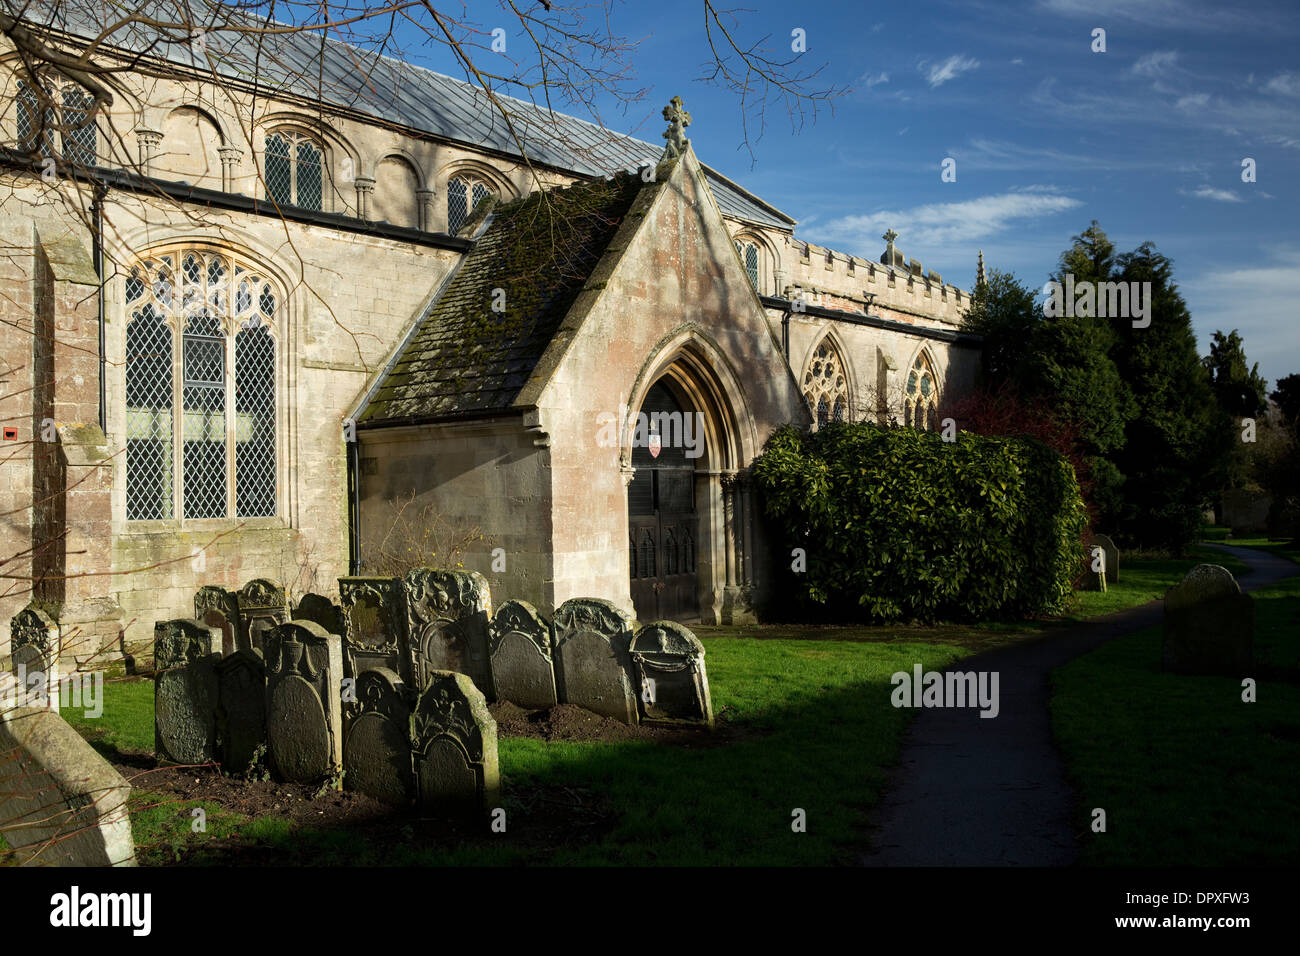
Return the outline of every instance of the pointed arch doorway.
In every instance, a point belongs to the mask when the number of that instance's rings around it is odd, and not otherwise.
[[[639,621],[666,620],[693,621],[700,619],[699,584],[699,547],[701,539],[701,508],[697,498],[697,462],[703,461],[704,430],[697,428],[697,416],[686,395],[665,376],[648,390],[634,425],[632,448],[633,477],[628,485],[629,565],[632,602]]]

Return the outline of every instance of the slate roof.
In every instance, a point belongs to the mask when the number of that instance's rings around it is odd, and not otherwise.
[[[511,407],[627,214],[643,184],[638,176],[619,175],[608,181],[583,182],[563,189],[540,192],[490,210],[491,221],[431,308],[357,420],[362,427],[486,416]],[[501,299],[496,289],[504,294],[504,313],[492,309]]]
[[[300,33],[252,36],[217,33],[205,39],[207,57],[199,53],[186,36],[161,34],[156,28],[133,24],[113,34],[113,45],[132,52],[148,52],[180,65],[210,71],[209,56],[222,76],[248,83],[252,77],[267,92],[279,91],[315,100],[323,90],[327,102],[429,134],[517,157],[520,151],[504,120],[482,90],[469,83],[397,59],[331,39],[322,44],[319,35]],[[513,104],[512,117],[518,136],[535,162],[581,175],[598,176],[659,161],[664,147],[612,132],[584,120],[540,108],[516,97],[498,97]],[[48,10],[37,0],[24,13],[25,19],[55,27],[78,37],[91,38],[122,15],[120,3],[107,0],[62,0]],[[709,185],[725,214],[780,229],[791,230],[796,221],[706,166]],[[180,6],[192,0],[167,0],[159,17],[174,23]],[[194,22],[205,23],[205,5],[193,1]],[[221,23],[229,23],[233,13],[227,8]],[[268,22],[248,16],[258,24]]]

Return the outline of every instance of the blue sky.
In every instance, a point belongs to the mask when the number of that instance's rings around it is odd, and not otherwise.
[[[1218,3],[1163,0],[1022,0],[1018,2],[798,3],[750,0],[735,14],[737,35],[788,57],[793,28],[806,30],[808,69],[825,64],[821,80],[854,89],[796,132],[780,103],[770,105],[765,133],[746,152],[736,96],[699,80],[709,59],[701,4],[685,0],[613,5],[612,32],[641,41],[629,60],[646,98],[623,114],[606,107],[606,125],[656,142],[665,124],[658,114],[669,97],[681,94],[695,121],[688,131],[698,156],[797,219],[802,238],[878,260],[887,226],[899,231],[902,251],[967,289],[973,282],[977,251],[982,248],[987,262],[1040,289],[1071,237],[1097,218],[1121,252],[1149,240],[1171,258],[1205,352],[1213,329],[1240,329],[1249,355],[1269,381],[1300,369],[1300,55],[1300,3],[1268,2],[1233,8]],[[494,4],[471,4],[471,13],[488,28],[499,15]],[[941,182],[941,162],[956,160],[956,182]],[[1106,53],[1093,53],[1093,28],[1106,30]],[[1241,162],[1255,159],[1257,182],[1243,183]],[[411,56],[451,74],[451,63]]]

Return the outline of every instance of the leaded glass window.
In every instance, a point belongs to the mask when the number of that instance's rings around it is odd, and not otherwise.
[[[318,211],[323,209],[324,182],[324,152],[314,140],[290,131],[280,130],[267,135],[264,153],[264,178],[267,198],[279,205],[290,205]]]
[[[136,265],[127,278],[126,432],[127,442],[127,520],[271,517],[277,512],[275,388],[276,321],[280,298],[271,283],[230,255],[205,250],[183,249],[158,254]]]
[[[479,203],[492,194],[491,188],[483,181],[464,175],[457,175],[449,180],[447,191],[448,217],[448,232],[454,235],[463,226]]]
[[[40,92],[24,81],[19,81],[16,102],[16,124],[19,149],[49,157],[59,155],[64,161],[81,166],[94,166],[97,161],[97,128],[94,96],[79,86],[67,80],[42,79]]]
[[[914,361],[906,382],[904,409],[904,424],[912,428],[933,430],[938,428],[937,412],[939,395],[935,377],[927,356],[923,353]]]
[[[843,362],[838,352],[829,340],[823,340],[814,353],[805,372],[803,383],[803,393],[814,414],[817,428],[832,421],[847,421],[849,417],[848,388]]]
[[[759,250],[756,243],[745,240],[735,240],[735,246],[743,264],[752,286],[758,291],[760,282],[760,267]]]

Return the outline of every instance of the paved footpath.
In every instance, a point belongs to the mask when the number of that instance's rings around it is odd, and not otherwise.
[[[1048,677],[1050,670],[1119,636],[1161,623],[1164,602],[1154,602],[1054,632],[1042,638],[963,659],[953,664],[953,670],[999,671],[1000,713],[996,719],[980,718],[976,708],[921,709],[905,734],[899,761],[871,818],[872,851],[861,861],[868,866],[1052,866],[1072,864],[1076,858],[1074,794],[1051,736]],[[1239,580],[1244,590],[1252,590],[1300,573],[1300,566],[1286,559],[1250,549],[1216,546],[1235,555],[1254,570]]]

